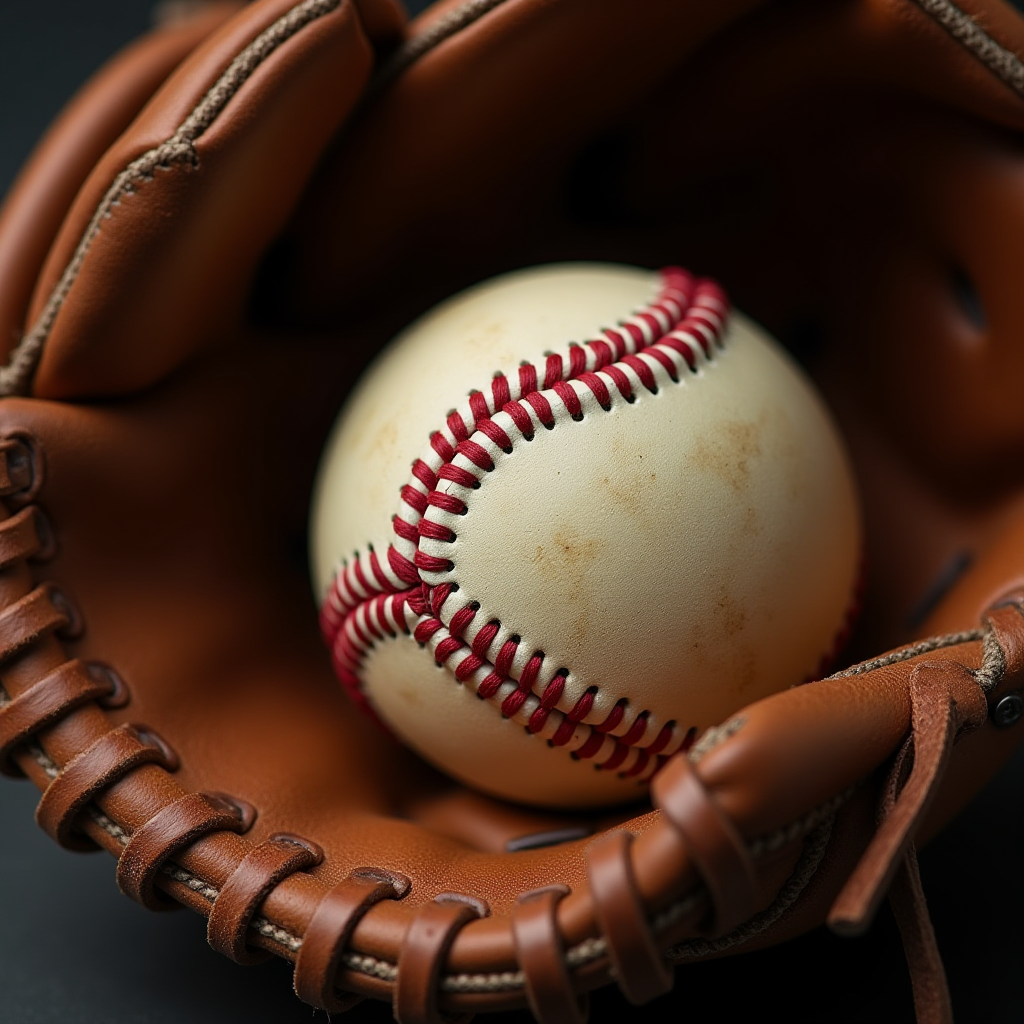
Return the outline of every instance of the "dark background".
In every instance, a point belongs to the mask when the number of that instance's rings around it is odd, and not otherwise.
[[[143,910],[117,892],[112,861],[106,854],[76,855],[58,849],[31,821],[38,794],[31,785],[0,779],[0,1022],[15,1024],[273,1024],[326,1021],[328,1016],[301,1003],[290,992],[290,968],[282,962],[244,969],[213,953],[205,943],[204,920],[186,911],[157,915]],[[949,975],[958,1022],[1024,1022],[1024,882],[1024,749],[986,791],[921,857],[924,884]],[[674,993],[639,1011],[608,990],[595,997],[592,1018],[599,1021],[709,1019],[726,1022],[764,1018],[811,1022],[910,1021],[913,1016],[903,951],[889,913],[884,909],[871,933],[861,940],[838,940],[822,930],[777,950],[680,968]],[[149,26],[149,0],[65,0],[29,3],[0,0],[0,194],[5,192],[36,139],[78,85],[110,55]],[[391,1020],[386,1006],[364,1004],[344,1018],[354,1022]],[[504,1024],[525,1019],[518,1014],[502,1018]]]

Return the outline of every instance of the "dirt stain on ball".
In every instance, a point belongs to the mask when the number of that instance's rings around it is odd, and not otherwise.
[[[687,453],[689,460],[699,471],[717,476],[739,495],[749,486],[751,475],[751,464],[762,457],[761,432],[757,424],[735,420],[723,423],[714,434],[702,434],[697,438]]]
[[[608,550],[608,542],[598,538],[587,536],[569,527],[562,527],[556,531],[548,542],[536,546],[530,561],[545,578],[561,580],[564,599],[577,602],[591,589],[587,570]]]

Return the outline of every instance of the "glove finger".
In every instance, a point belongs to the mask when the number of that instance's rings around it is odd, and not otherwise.
[[[32,327],[11,365],[7,390],[23,387],[41,353],[33,387],[38,396],[68,398],[126,393],[152,384],[190,355],[223,337],[239,321],[255,266],[270,239],[279,231],[323,146],[359,98],[374,58],[353,3],[342,0],[260,0],[233,18],[181,66],[99,164],[80,193],[50,253],[35,292],[29,317]]]
[[[426,41],[443,36],[466,19],[467,24],[417,58],[376,100],[372,110],[325,166],[304,201],[294,228],[289,315],[320,323],[336,322],[344,303],[371,291],[399,253],[428,275],[443,251],[446,275],[461,262],[473,277],[487,272],[482,262],[519,230],[543,223],[558,203],[558,180],[583,143],[635,104],[704,43],[757,4],[749,0],[709,5],[641,0],[625,5],[615,0],[510,0],[496,4],[478,0],[464,5],[443,4],[427,12],[414,26],[418,35],[394,58],[400,63]],[[357,259],[342,239],[358,239]]]
[[[235,3],[215,3],[188,19],[158,29],[134,43],[102,69],[73,100],[40,143],[9,194],[0,217],[0,350],[5,357],[22,337],[27,309],[39,270],[77,191],[107,148],[121,134],[176,65],[239,6]]]
[[[426,301],[508,266],[591,252],[622,254],[636,236],[629,209],[616,216],[638,170],[643,172],[644,199],[668,221],[699,204],[686,184],[717,159],[726,168],[750,167],[781,148],[770,137],[761,153],[751,143],[767,120],[800,118],[793,96],[815,96],[822,90],[866,96],[879,91],[923,94],[1004,124],[1021,124],[1019,99],[934,21],[910,3],[822,7],[809,15],[807,7],[734,2],[716,5],[510,0],[496,4],[480,0],[462,5],[445,4],[416,21],[405,54],[425,50],[402,71],[322,171],[296,215],[291,235],[295,271],[282,300],[292,314],[325,325],[380,297],[374,286],[397,258],[420,267],[437,266],[450,276],[436,283]],[[585,224],[588,204],[603,211],[599,239]],[[1002,38],[1014,42],[1021,29],[1007,13]],[[440,42],[429,42],[462,18],[468,22]],[[807,138],[818,133],[814,121],[800,127]],[[681,236],[673,229],[676,260]]]

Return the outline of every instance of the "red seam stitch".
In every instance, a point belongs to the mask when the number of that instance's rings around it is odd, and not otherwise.
[[[452,584],[446,583],[430,589],[428,594],[430,609],[435,617],[440,618],[441,614],[441,608],[452,592]]]
[[[476,477],[469,471],[461,467],[449,463],[441,467],[438,474],[439,479],[449,480],[464,487],[471,488],[478,482]]]
[[[388,553],[388,560],[391,567],[400,580],[408,584],[418,584],[420,581],[419,575],[411,561],[396,551],[393,547],[389,546]]]
[[[460,412],[454,410],[447,416],[447,426],[458,443],[468,439],[470,432]]]
[[[537,384],[537,374],[536,367],[531,364],[525,364],[520,366],[518,371],[520,386],[519,397],[522,398],[526,395],[535,391]]]
[[[497,424],[488,417],[479,421],[477,425],[477,430],[483,432],[487,437],[507,454],[510,454],[512,450],[512,441],[508,434]]]
[[[453,636],[462,636],[466,628],[475,616],[477,609],[471,605],[459,609],[453,616],[448,629]]]
[[[511,665],[517,651],[519,642],[518,638],[511,638],[502,645],[494,662],[495,672],[503,677],[508,677],[510,673]]]
[[[636,760],[633,766],[624,772],[625,777],[634,777],[643,773],[651,759],[648,751],[642,748],[638,748]]]
[[[637,715],[637,716],[629,730],[622,736],[618,738],[621,743],[630,747],[635,746],[644,735],[646,731],[649,716],[648,712],[644,711]]]
[[[437,618],[431,618],[421,621],[416,627],[413,634],[415,640],[419,643],[425,644],[439,629],[443,628],[443,624]]]
[[[396,535],[405,540],[415,544],[418,539],[418,527],[404,520],[400,517],[396,516],[393,522],[393,530]]]
[[[583,760],[592,758],[596,755],[603,745],[605,740],[605,736],[595,730],[583,745],[574,752],[576,757]]]
[[[501,409],[512,399],[507,377],[503,374],[499,374],[492,380],[492,396],[495,409]]]
[[[549,402],[540,392],[535,391],[526,396],[526,400],[535,411],[540,421],[545,428],[550,429],[554,427],[554,416]]]
[[[546,357],[544,382],[543,389],[551,389],[555,383],[563,380],[563,361],[561,356],[556,354],[551,354]]]
[[[433,489],[436,485],[436,475],[422,459],[418,459],[414,462],[412,470],[413,474],[428,490]]]
[[[602,770],[613,771],[617,769],[623,762],[631,750],[622,744],[617,742],[610,757],[599,765]]]
[[[450,560],[433,556],[417,548],[414,557],[414,563],[417,568],[430,573],[442,573],[447,572],[454,568],[454,564]]]
[[[586,352],[581,345],[573,343],[569,348],[569,353],[570,365],[568,379],[576,379],[585,371],[587,358]]]
[[[479,686],[477,690],[477,695],[483,699],[489,699],[495,695],[504,681],[502,677],[496,673],[490,673]]]
[[[559,381],[553,386],[553,390],[561,399],[571,417],[577,418],[582,415],[582,406],[579,397],[576,392],[568,382]]]
[[[435,659],[438,664],[442,664],[446,662],[450,656],[463,647],[461,641],[454,637],[449,636],[439,642],[434,653]]]
[[[495,467],[488,450],[469,438],[477,429],[507,454],[512,448],[512,439],[492,420],[485,393],[476,390],[468,396],[474,427],[455,409],[445,419],[456,446],[439,430],[430,436],[430,446],[443,463],[436,474],[421,458],[413,463],[412,474],[429,492],[425,495],[409,483],[402,488],[401,499],[418,516],[415,525],[397,515],[393,521],[396,536],[414,546],[412,561],[389,545],[387,563],[397,579],[414,589],[401,592],[383,571],[375,552],[370,551],[371,582],[357,557],[335,577],[320,614],[321,628],[330,644],[339,677],[357,704],[371,710],[356,675],[372,636],[395,636],[388,615],[406,631],[404,608],[421,617],[429,604],[434,617],[417,622],[413,635],[423,644],[443,628],[448,634],[434,649],[439,664],[466,647],[460,637],[478,610],[470,605],[456,611],[448,628],[439,620],[440,608],[455,587],[448,583],[432,588],[421,582],[418,571],[451,572],[454,563],[419,550],[419,537],[448,542],[456,537],[453,530],[423,518],[430,506],[455,515],[468,511],[464,501],[435,489],[441,479],[470,488],[480,485],[472,472],[451,464],[457,452],[482,471]],[[619,363],[630,367],[647,390],[658,391],[652,367],[638,352],[654,360],[676,381],[679,371],[668,351],[675,352],[695,371],[697,344],[708,359],[720,344],[728,302],[720,287],[677,267],[664,268],[658,299],[615,328],[604,329],[601,337],[568,346],[568,371],[563,357],[555,352],[545,358],[543,390],[554,390],[572,417],[582,416],[582,402],[568,380],[579,380],[606,411],[611,408],[611,393],[597,370],[606,375],[627,402],[634,398],[631,382]],[[550,404],[538,388],[538,367],[530,363],[518,367],[519,397],[512,401],[508,376],[496,373],[491,384],[493,407],[507,413],[526,440],[531,439],[534,425],[524,402],[549,429],[556,422]],[[667,722],[647,749],[634,747],[645,734],[649,715],[642,711],[600,767],[610,770],[619,766],[633,748],[639,753],[624,776],[642,775],[652,758],[659,764],[666,759],[658,753],[670,743],[676,725]],[[487,664],[486,655],[501,626],[493,621],[481,627],[472,643],[472,650],[454,669],[461,683]],[[520,638],[512,636],[499,650],[493,669],[476,690],[481,699],[494,696],[510,675]],[[516,687],[502,702],[502,714],[515,715],[528,698],[543,666],[543,656],[535,653],[527,662]],[[588,689],[562,720],[549,742],[554,746],[565,745],[592,710],[596,689]],[[620,701],[602,723],[587,727],[591,734],[573,755],[582,759],[593,757],[604,747],[603,736],[618,727],[626,713]],[[541,732],[564,691],[565,675],[559,672],[549,682],[527,728]],[[592,369],[587,372],[588,352],[592,353]]]
[[[528,696],[527,691],[517,688],[505,698],[501,706],[501,714],[505,717],[510,718],[515,716],[525,702]]]
[[[376,587],[385,593],[395,593],[395,588],[387,578],[383,572],[376,550],[370,549],[370,565]]]
[[[479,468],[488,472],[494,470],[494,464],[489,454],[484,447],[477,442],[470,440],[463,440],[459,445],[457,449],[458,453],[462,455]]]
[[[455,533],[448,528],[442,525],[426,519],[420,519],[417,528],[419,536],[444,542],[451,542],[455,540]]]
[[[613,731],[621,722],[624,716],[624,707],[625,699],[622,699],[613,707],[604,721],[594,726],[596,730],[603,733],[607,733]]]
[[[474,391],[470,393],[469,400],[470,408],[473,414],[474,420],[479,424],[480,420],[489,415],[486,398],[481,391]]]
[[[486,624],[480,629],[472,643],[472,649],[474,654],[483,660],[486,659],[487,653],[492,643],[500,628],[499,622],[491,622]]]
[[[528,412],[519,402],[510,402],[502,407],[502,411],[506,412],[514,422],[517,428],[524,436],[528,440],[532,438],[533,434],[533,424]]]
[[[662,727],[654,741],[646,749],[652,754],[660,753],[668,744],[672,737],[674,722],[668,722]]]
[[[437,491],[432,491],[427,497],[426,504],[439,508],[443,511],[453,514],[460,515],[465,512],[467,507],[464,502],[452,495]]]
[[[422,516],[426,511],[428,500],[428,496],[410,485],[404,485],[401,491],[401,499]]]
[[[485,660],[479,657],[474,654],[470,654],[459,662],[454,671],[455,676],[457,681],[464,683],[471,675],[485,664]]]
[[[454,456],[454,449],[442,433],[438,431],[431,435],[430,442],[433,449],[441,458],[445,463],[449,462]]]

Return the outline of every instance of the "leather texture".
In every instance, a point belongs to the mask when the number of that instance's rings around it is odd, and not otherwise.
[[[997,0],[728,3],[598,0],[509,0],[434,8],[408,27],[390,2],[262,0],[158,31],[93,81],[30,163],[0,219],[0,304],[9,359],[0,376],[0,496],[12,538],[0,577],[1,738],[6,756],[44,792],[42,816],[62,841],[98,844],[122,860],[121,881],[140,900],[174,900],[206,916],[227,891],[223,943],[237,953],[237,921],[249,919],[244,946],[300,961],[300,990],[323,1006],[350,994],[392,1002],[405,1021],[534,1005],[541,1016],[616,978],[639,997],[663,987],[648,942],[672,963],[780,942],[822,922],[853,877],[843,921],[860,928],[894,868],[923,1021],[948,1017],[937,959],[915,895],[912,851],[963,805],[1020,742],[1021,725],[997,726],[991,709],[1021,688],[1024,564],[1021,247],[1024,24]],[[759,700],[700,738],[663,801],[600,815],[529,811],[465,791],[390,741],[342,697],[320,638],[303,549],[313,471],[330,423],[360,368],[397,329],[442,297],[500,270],[557,259],[605,259],[652,267],[678,262],[725,281],[734,300],[790,347],[824,391],[848,444],[865,511],[866,579],[863,613],[838,675]],[[365,868],[410,881],[356,916],[317,908]],[[281,832],[322,848],[323,860],[278,879],[269,861],[246,860]],[[630,833],[610,870],[596,844],[615,830]],[[525,916],[519,896],[555,885]],[[53,542],[29,534],[28,507]],[[245,862],[268,882],[236,874]]]

